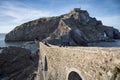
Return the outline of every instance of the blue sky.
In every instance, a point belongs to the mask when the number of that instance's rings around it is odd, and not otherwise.
[[[6,33],[12,30],[14,27],[26,22],[42,17],[55,16],[63,14],[70,12],[73,8],[80,7],[83,9],[88,11],[91,17],[95,17],[99,20],[103,20],[102,21],[104,25],[113,26],[118,29],[120,30],[120,0],[0,0],[0,33]]]

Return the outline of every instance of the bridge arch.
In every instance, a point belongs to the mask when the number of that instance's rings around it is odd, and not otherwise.
[[[81,75],[80,71],[75,68],[70,68],[72,69],[69,69],[67,73],[66,80],[84,80],[83,76]]]
[[[78,73],[74,71],[70,72],[68,76],[68,80],[82,80],[82,79]]]

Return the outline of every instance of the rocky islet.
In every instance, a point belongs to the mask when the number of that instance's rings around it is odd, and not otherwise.
[[[59,16],[54,17],[42,18],[25,23],[19,26],[18,26],[6,35],[5,40],[6,42],[13,41],[11,42],[18,41],[32,41],[36,39],[38,39],[40,41],[46,41],[52,44],[56,44],[56,45],[60,44],[64,42],[65,43],[69,43],[69,45],[77,45],[82,46],[87,45],[87,43],[91,42],[108,41],[112,41],[114,39],[120,39],[120,32],[116,29],[112,27],[103,25],[101,21],[96,19],[97,18],[90,17],[88,12],[86,10],[82,10],[79,8],[75,8],[70,12],[66,14]]]

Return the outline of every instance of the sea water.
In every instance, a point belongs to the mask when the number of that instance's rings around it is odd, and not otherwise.
[[[5,42],[5,35],[7,34],[1,33],[0,36],[0,47],[14,46],[19,47],[25,48],[31,50],[32,53],[34,53],[39,49],[39,45],[34,42],[35,41],[23,42],[25,41],[21,42]]]
[[[89,46],[96,47],[120,47],[120,40],[118,39],[116,39],[112,42],[101,42],[89,43]]]
[[[28,48],[36,48],[36,44],[33,43],[32,45],[30,41],[30,43],[31,44],[28,44],[28,47],[27,44],[27,43],[29,43],[29,42],[10,42],[6,42],[4,41],[5,37],[6,34],[2,34],[4,33],[0,34],[0,47],[12,46],[25,47],[26,48],[27,45],[27,49]],[[99,42],[93,43],[89,43],[89,46],[96,47],[120,47],[120,40],[116,40],[113,42]],[[38,46],[37,47],[38,49]]]
[[[17,46],[22,47],[25,42],[6,42],[4,41],[5,39],[5,35],[7,34],[3,33],[0,33],[0,47],[15,46]]]

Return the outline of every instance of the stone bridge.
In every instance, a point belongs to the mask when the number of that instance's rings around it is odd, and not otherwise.
[[[40,56],[38,72],[37,80],[120,80],[120,48],[114,48],[92,47],[62,47],[50,45],[50,47],[47,46],[42,43],[40,43],[40,51],[39,56]],[[115,72],[116,68],[119,72],[119,75],[118,72]]]

